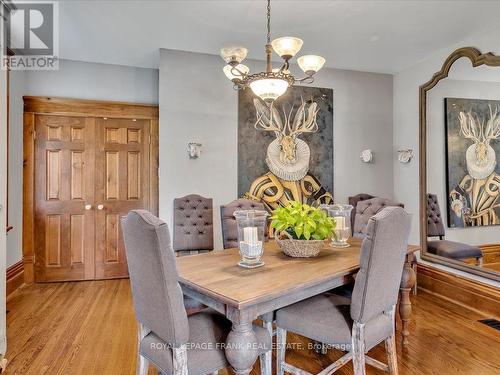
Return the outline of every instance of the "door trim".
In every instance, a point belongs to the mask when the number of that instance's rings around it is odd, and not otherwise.
[[[154,104],[132,103],[111,101],[89,100],[69,98],[23,96],[24,104],[23,129],[23,227],[22,241],[23,247],[24,281],[28,284],[34,282],[34,240],[35,236],[34,215],[35,211],[34,182],[35,177],[34,160],[35,154],[34,150],[36,134],[34,130],[36,114],[44,114],[66,116],[91,117],[134,118],[150,120],[150,129],[151,135],[150,148],[150,205],[149,210],[158,216],[158,191],[159,141],[159,106]]]

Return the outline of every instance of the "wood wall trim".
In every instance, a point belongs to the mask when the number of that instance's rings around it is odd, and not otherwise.
[[[70,98],[50,97],[40,97],[24,96],[24,112],[41,113],[59,115],[97,117],[137,118],[146,119],[159,118],[159,110],[158,105],[107,101],[74,99]]]
[[[449,273],[427,265],[419,263],[417,268],[418,288],[451,302],[488,317],[500,318],[500,289],[488,284],[466,278],[462,276]]]
[[[24,96],[23,155],[23,244],[24,283],[29,284],[34,282],[34,240],[35,236],[34,229],[34,190],[35,114],[46,114],[66,116],[99,117],[147,119],[151,124],[150,167],[151,184],[150,197],[150,211],[157,215],[159,210],[158,166],[159,162],[159,105],[93,100],[84,100],[68,98],[50,97],[40,97]]]
[[[22,285],[24,284],[24,269],[23,260],[20,261],[11,266],[7,268],[6,275],[6,295],[8,296],[16,290]]]
[[[500,251],[500,244],[481,244],[483,245],[479,245],[479,246],[483,252],[487,252],[489,253],[493,252]]]
[[[159,119],[151,119],[151,130],[150,135],[151,137],[150,148],[150,208],[151,212],[157,216],[159,215],[159,172],[158,174],[159,166]]]
[[[25,272],[24,277],[26,283],[34,283],[34,277],[33,259],[34,249],[34,113],[24,113],[23,146],[23,150],[24,154],[23,159],[23,232],[22,236],[24,269]]]
[[[483,254],[483,264],[499,264],[500,262],[500,244],[485,244],[479,246]]]

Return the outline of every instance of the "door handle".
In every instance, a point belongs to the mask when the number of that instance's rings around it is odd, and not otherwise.
[[[103,210],[104,209],[104,205],[100,204],[97,206],[98,211],[99,210]]]
[[[92,206],[93,205],[87,204],[85,206],[85,210],[91,210]]]

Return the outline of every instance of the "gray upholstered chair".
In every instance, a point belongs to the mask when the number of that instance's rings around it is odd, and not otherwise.
[[[173,223],[174,227],[173,234],[173,248],[178,256],[195,254],[207,252],[213,250],[214,246],[213,239],[213,204],[211,198],[205,198],[199,195],[192,194],[183,197],[174,199],[174,218]]]
[[[440,209],[436,194],[427,194],[427,237],[438,237],[440,240],[431,240],[427,242],[427,252],[448,258],[459,260],[462,260],[468,258],[476,258],[476,265],[482,265],[482,261],[483,255],[481,249],[478,247],[463,243],[445,240],[445,230]]]
[[[407,246],[412,216],[401,207],[387,207],[369,219],[365,238],[362,243],[360,259],[360,269],[356,278],[352,298],[348,299],[340,296],[322,294],[278,310],[276,314],[277,334],[277,375],[283,375],[284,371],[292,373],[304,373],[299,369],[285,362],[286,332],[290,331],[348,352],[321,373],[330,374],[352,359],[355,375],[365,374],[365,363],[387,371],[394,375],[398,373],[395,343],[395,309]],[[367,356],[366,352],[384,340],[388,356],[388,366]]]
[[[248,199],[240,198],[220,207],[222,229],[223,245],[224,249],[233,248],[238,247],[237,236],[237,226],[235,217],[233,215],[236,210],[260,210],[265,211],[264,204],[260,203],[260,202]],[[267,241],[267,230],[266,233],[265,231]]]
[[[384,208],[388,206],[396,206],[404,208],[404,204],[395,202],[385,198],[376,197],[370,199],[358,201],[355,207],[355,217],[353,229],[353,237],[363,239],[366,235],[367,225],[370,218],[376,214]]]
[[[348,204],[353,206],[354,209],[351,211],[351,215],[350,219],[351,223],[351,228],[354,228],[355,217],[357,204],[358,202],[370,199],[375,198],[375,196],[369,194],[363,193],[361,193],[354,196],[348,197]]]
[[[197,375],[208,374],[228,366],[224,350],[220,343],[224,343],[231,328],[231,322],[213,310],[208,309],[188,317],[184,308],[182,291],[179,284],[175,257],[172,249],[167,225],[152,214],[144,210],[134,210],[121,220],[131,283],[134,306],[139,329],[138,356],[137,374],[147,374],[149,362],[155,365],[161,373],[177,375]],[[263,352],[271,348],[271,340],[267,329],[255,326],[255,331],[259,348],[265,348],[261,353],[261,360],[265,360]]]

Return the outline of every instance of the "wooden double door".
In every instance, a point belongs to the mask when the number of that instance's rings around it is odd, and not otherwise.
[[[128,276],[126,257],[120,223],[121,217],[134,209],[151,209],[151,196],[156,190],[151,185],[152,165],[150,147],[152,121],[144,119],[102,117],[68,116],[45,114],[34,114],[34,208],[35,212],[34,229],[34,271],[35,281],[57,281],[117,278]]]

